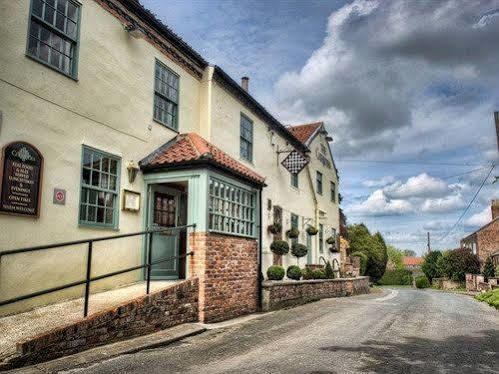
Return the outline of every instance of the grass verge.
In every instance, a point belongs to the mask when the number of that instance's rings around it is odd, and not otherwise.
[[[499,289],[496,289],[489,291],[476,295],[475,298],[480,301],[488,303],[491,306],[497,309],[499,309]]]

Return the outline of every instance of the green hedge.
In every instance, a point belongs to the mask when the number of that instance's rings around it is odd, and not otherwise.
[[[430,287],[430,283],[426,276],[420,276],[416,278],[415,283],[417,288],[420,289],[426,288]]]
[[[411,271],[404,269],[399,269],[395,270],[389,271],[387,269],[382,277],[379,282],[382,285],[412,285],[413,276]]]
[[[481,293],[475,296],[476,299],[487,303],[491,306],[494,307],[499,310],[499,289],[495,289],[487,292]]]
[[[267,276],[269,280],[281,280],[284,278],[285,272],[284,268],[282,266],[276,265],[271,265],[267,270]]]
[[[288,267],[286,274],[289,279],[298,280],[302,277],[302,273],[301,269],[297,266],[296,265],[292,265]]]

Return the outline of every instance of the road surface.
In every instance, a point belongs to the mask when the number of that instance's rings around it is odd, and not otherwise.
[[[294,308],[263,315],[256,319],[228,327],[214,329],[197,336],[191,337],[169,346],[114,358],[84,368],[70,369],[67,373],[200,373],[204,374],[219,373],[332,373],[499,373],[499,313],[492,308],[467,296],[429,290],[419,290],[407,288],[385,289],[384,294],[375,294],[346,298],[328,299]]]

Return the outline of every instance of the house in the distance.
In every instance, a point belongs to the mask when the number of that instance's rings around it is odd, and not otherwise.
[[[481,268],[482,268],[487,258],[499,251],[499,200],[492,200],[491,206],[492,220],[487,224],[461,240],[461,247],[469,249],[478,256]]]

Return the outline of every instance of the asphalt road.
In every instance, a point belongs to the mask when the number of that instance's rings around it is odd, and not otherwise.
[[[114,358],[93,365],[89,367],[70,370],[71,373],[204,373],[309,373],[499,373],[499,313],[487,305],[478,302],[467,296],[428,290],[423,291],[406,288],[395,288],[384,293],[337,299],[329,299],[286,310],[278,311],[238,325],[211,330],[169,346]]]

